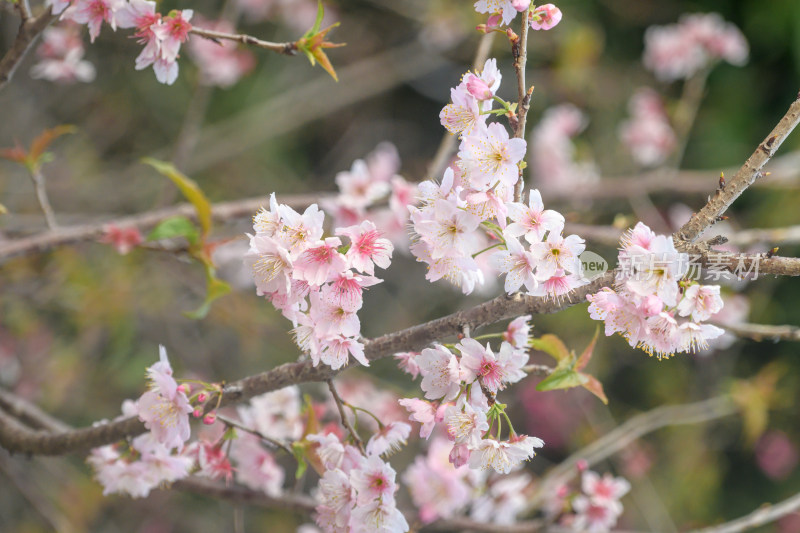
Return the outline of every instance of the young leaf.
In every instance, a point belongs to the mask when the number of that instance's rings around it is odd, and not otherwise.
[[[583,369],[588,363],[592,356],[599,334],[600,329],[597,326],[595,333],[591,342],[590,343],[578,359],[574,368],[579,371]]]
[[[29,153],[29,158],[33,163],[38,165],[43,162],[41,159],[49,145],[60,136],[73,133],[77,131],[76,127],[72,125],[61,125],[44,131],[32,141]]]
[[[154,228],[147,237],[147,241],[153,241],[178,237],[185,237],[190,244],[195,245],[199,242],[199,232],[197,226],[191,221],[185,217],[181,216],[176,216],[163,221]]]
[[[211,205],[205,195],[195,181],[186,176],[169,163],[150,158],[144,158],[142,162],[151,166],[163,175],[173,181],[185,197],[195,208],[202,231],[203,240],[209,233],[211,226]]]
[[[551,334],[546,334],[542,336],[543,337],[531,339],[530,344],[533,348],[544,352],[552,356],[559,362],[568,358],[570,354],[563,342],[556,336]]]
[[[587,376],[579,373],[570,368],[557,368],[552,374],[537,384],[536,391],[543,391],[572,388],[584,385],[588,380]]]
[[[608,400],[604,392],[602,384],[593,376],[586,374],[580,374],[588,379],[582,386],[601,400],[604,404],[608,405]]]

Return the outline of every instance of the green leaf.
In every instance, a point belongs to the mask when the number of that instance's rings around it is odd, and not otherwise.
[[[308,467],[305,457],[306,453],[306,446],[298,442],[293,444],[292,449],[295,458],[298,464],[297,469],[295,475],[296,479],[300,479],[305,473]]]
[[[533,348],[544,352],[552,356],[559,362],[568,358],[570,354],[563,342],[556,336],[551,334],[546,334],[542,336],[543,337],[531,339],[530,344]]]
[[[588,377],[569,368],[557,368],[552,374],[540,382],[536,387],[536,391],[544,391],[562,389],[567,389],[582,386],[588,381]]]
[[[595,333],[591,342],[590,343],[578,359],[574,368],[579,371],[583,369],[588,363],[592,356],[599,334],[600,329],[597,326]]]
[[[185,197],[195,208],[202,231],[202,238],[204,239],[210,231],[211,225],[211,205],[207,198],[195,181],[186,176],[177,169],[172,164],[151,158],[144,158],[142,162],[151,166],[174,183]]]
[[[190,244],[195,245],[199,242],[199,232],[197,226],[187,218],[182,216],[176,216],[163,221],[154,228],[147,237],[147,241],[154,241],[178,237],[185,237]]]

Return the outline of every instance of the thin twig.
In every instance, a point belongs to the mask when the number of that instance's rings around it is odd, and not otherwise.
[[[304,495],[284,494],[275,497],[269,496],[262,491],[257,491],[236,485],[229,486],[203,478],[191,477],[172,483],[171,488],[203,495],[211,498],[252,505],[273,509],[285,511],[289,510],[306,514],[314,511],[316,504],[314,500]]]
[[[268,50],[285,55],[295,55],[297,52],[297,44],[294,42],[274,42],[264,41],[252,36],[243,34],[235,34],[206,29],[193,26],[189,33],[214,40],[229,40],[256,47]]]
[[[729,332],[734,334],[739,337],[746,338],[756,341],[771,341],[775,342],[782,341],[800,341],[800,327],[789,325],[767,325],[763,324],[741,323],[743,324],[725,325],[719,325]]]
[[[584,448],[580,449],[548,472],[539,485],[539,489],[530,501],[529,509],[534,509],[561,484],[574,475],[578,462],[583,460],[590,466],[594,465],[621,450],[640,437],[655,430],[668,426],[699,423],[732,415],[737,409],[728,396],[720,396],[700,402],[680,405],[662,406],[632,418]]]
[[[754,528],[777,520],[782,517],[787,515],[800,509],[800,493],[795,495],[774,505],[766,504],[747,515],[735,520],[720,525],[692,531],[691,533],[736,533]]]
[[[762,175],[761,170],[800,121],[800,99],[796,99],[772,131],[756,149],[731,180],[710,199],[700,211],[694,214],[688,222],[682,226],[676,234],[676,247],[680,247],[694,242],[702,232],[715,223],[735,200],[754,182]]]
[[[35,41],[48,25],[58,18],[50,13],[49,9],[37,17],[28,19],[22,22],[12,46],[0,60],[0,89],[1,91],[12,78],[15,70]]]
[[[338,393],[333,382],[333,379],[328,379],[327,384],[337,406],[343,425],[348,431],[351,437],[361,452],[365,454],[365,450],[363,442],[356,431],[351,424],[344,409],[344,402]]]
[[[281,441],[267,436],[257,430],[250,428],[239,422],[223,415],[217,414],[216,418],[226,425],[240,430],[253,435],[266,442],[284,451],[291,456],[294,456],[293,452],[289,446]]]
[[[40,169],[32,169],[30,176],[34,185],[38,203],[45,217],[47,225],[51,230],[57,229],[58,225],[56,220],[54,211],[50,203],[46,190],[45,179]]]
[[[530,104],[530,100],[533,88],[529,90],[526,84],[525,72],[527,60],[527,51],[528,31],[530,23],[529,17],[531,10],[534,7],[532,3],[527,10],[522,14],[522,24],[520,30],[519,40],[512,44],[512,53],[514,56],[514,68],[517,80],[518,100],[518,104],[516,112],[515,138],[525,139],[525,133],[526,119]],[[519,178],[515,186],[514,198],[517,203],[521,201],[524,188],[524,173],[522,167],[519,170]]]

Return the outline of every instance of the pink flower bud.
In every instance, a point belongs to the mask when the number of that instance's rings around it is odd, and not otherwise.
[[[536,8],[531,16],[531,28],[534,30],[549,30],[558,24],[562,17],[561,10],[552,4],[546,4]]]
[[[466,444],[458,444],[454,446],[449,455],[449,462],[453,464],[455,468],[458,468],[468,463],[468,461],[471,453]]]
[[[530,0],[512,0],[512,5],[516,11],[521,12],[522,12],[528,9],[530,5]]]
[[[503,18],[499,15],[493,15],[488,18],[486,25],[487,29],[493,29],[498,27],[502,19]]]
[[[216,415],[213,413],[208,413],[203,419],[203,424],[208,425],[210,425],[214,423],[216,419]]]
[[[576,467],[579,472],[582,472],[588,469],[588,465],[589,466],[587,461],[583,459],[581,459],[576,463]]]
[[[207,400],[208,396],[205,392],[202,392],[198,394],[197,399],[198,402],[203,403]]]
[[[569,493],[569,489],[567,485],[561,484],[558,488],[556,492],[557,497],[562,499],[567,497]]]
[[[485,81],[474,75],[470,75],[466,84],[469,94],[481,101],[491,99],[493,95],[492,91]]]
[[[188,394],[190,391],[190,386],[187,384],[182,384],[177,387],[177,391],[179,392],[183,392],[184,394]]]
[[[199,418],[201,417],[203,412],[202,409],[198,408],[193,411],[193,415],[195,418]]]

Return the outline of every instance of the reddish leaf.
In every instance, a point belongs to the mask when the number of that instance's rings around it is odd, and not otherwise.
[[[32,141],[29,155],[33,162],[37,162],[51,143],[60,136],[67,134],[74,133],[78,129],[72,125],[61,125],[53,128],[44,130],[41,134]]]
[[[587,365],[593,354],[594,349],[599,335],[599,327],[597,327],[593,339],[578,359],[575,366],[575,370],[581,371]]]
[[[600,399],[604,404],[608,405],[608,400],[604,392],[602,384],[593,376],[586,374],[580,374],[588,379],[581,385],[586,389]]]

